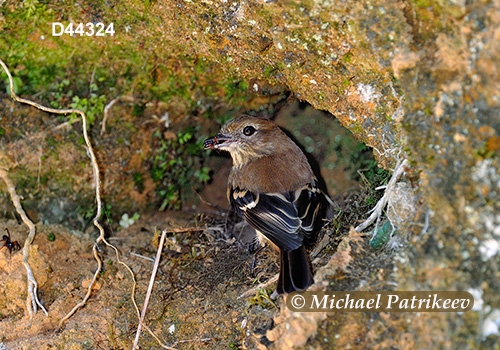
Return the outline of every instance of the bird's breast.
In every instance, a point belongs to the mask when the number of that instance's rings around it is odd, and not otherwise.
[[[310,182],[314,176],[307,159],[299,149],[300,153],[287,153],[275,154],[257,159],[247,163],[239,167],[233,167],[229,179],[229,186],[235,188],[247,189],[257,193],[284,193],[292,191]]]

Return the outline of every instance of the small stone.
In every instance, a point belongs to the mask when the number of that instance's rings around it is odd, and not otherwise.
[[[84,288],[88,288],[90,285],[92,281],[92,279],[91,278],[87,278],[83,280],[82,281],[82,287]],[[102,282],[96,281],[92,287],[93,290],[100,290],[102,286]]]

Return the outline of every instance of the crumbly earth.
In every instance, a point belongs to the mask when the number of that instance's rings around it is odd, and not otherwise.
[[[21,262],[23,252],[13,252],[12,259],[4,248],[0,256],[2,285],[0,292],[2,303],[2,318],[0,324],[1,341],[9,349],[44,349],[49,347],[64,349],[115,349],[130,348],[137,328],[137,316],[131,301],[132,281],[129,272],[116,261],[113,250],[100,245],[100,255],[103,260],[103,267],[88,303],[58,330],[58,321],[82,299],[97,265],[92,256],[91,248],[93,243],[89,235],[69,230],[59,225],[48,225],[38,224],[36,237],[31,248],[29,260],[39,284],[38,294],[44,306],[48,311],[48,318],[39,310],[28,327],[25,310],[26,286],[25,270]],[[147,317],[149,327],[167,344],[182,348],[228,347],[241,341],[245,334],[241,326],[249,311],[244,307],[249,298],[237,299],[238,295],[252,287],[252,279],[249,273],[251,258],[247,250],[230,240],[214,242],[213,230],[220,231],[222,226],[217,225],[205,231],[169,234],[155,284]],[[155,227],[184,227],[183,221],[167,216],[142,219],[127,229],[120,230],[108,240],[120,250],[120,257],[133,271],[137,282],[136,295],[138,304],[142,305],[153,265],[151,259],[155,253],[154,237]],[[8,227],[14,239],[20,240],[25,235],[24,227],[11,220],[1,223],[2,227]],[[144,330],[140,348],[159,347]],[[48,239],[49,235],[54,235],[53,241]]]
[[[160,228],[177,229],[178,233],[168,233],[146,318],[147,325],[167,345],[179,349],[215,349],[228,348],[251,349],[324,349],[328,348],[377,349],[397,348],[410,349],[427,347],[465,349],[473,348],[476,343],[494,345],[494,338],[482,338],[480,314],[474,311],[462,314],[450,313],[295,313],[288,310],[282,297],[270,302],[269,295],[274,283],[259,291],[255,289],[257,283],[266,282],[278,272],[275,252],[266,249],[259,254],[252,274],[252,256],[246,246],[229,235],[241,232],[231,216],[226,220],[219,210],[219,217],[168,212],[140,218],[131,226],[109,234],[108,240],[118,248],[121,260],[133,270],[137,282],[136,295],[138,305],[142,305],[152,269]],[[26,297],[25,269],[20,262],[22,252],[13,252],[12,259],[4,248],[0,255],[2,318],[0,324],[1,343],[8,349],[130,349],[137,327],[137,315],[131,300],[132,280],[127,270],[117,262],[113,251],[100,244],[99,253],[104,263],[96,285],[88,302],[58,330],[58,321],[83,297],[96,265],[91,252],[94,233],[86,234],[57,225],[37,224],[37,234],[30,251],[30,263],[39,283],[39,297],[49,313],[48,317],[39,311],[28,326],[24,305]],[[339,202],[344,212],[324,227],[327,245],[313,261],[316,283],[310,290],[467,290],[466,281],[471,278],[468,271],[457,272],[455,263],[442,257],[439,250],[419,243],[426,235],[421,226],[407,232],[406,242],[398,235],[383,249],[373,249],[368,242],[370,237],[348,228],[357,221],[355,210],[364,195],[352,195]],[[13,239],[21,241],[25,234],[24,227],[13,220],[0,222],[9,229]],[[139,343],[140,349],[156,349],[161,347],[144,329]]]

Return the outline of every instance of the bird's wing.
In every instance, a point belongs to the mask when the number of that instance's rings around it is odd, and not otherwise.
[[[295,198],[294,204],[296,208],[301,222],[301,226],[305,236],[306,243],[311,243],[314,239],[314,233],[318,231],[321,227],[322,221],[320,220],[326,207],[326,199],[324,193],[318,188],[315,180],[312,181],[296,191],[294,196]]]
[[[242,190],[238,188],[232,188],[230,191],[230,200],[232,205],[246,220],[251,226],[262,233],[272,242],[280,248],[286,251],[294,250],[303,245],[304,238],[309,241],[312,239],[312,234],[318,228],[316,223],[320,207],[320,203],[318,199],[320,192],[315,192],[316,186],[309,184],[296,191],[283,194],[281,193],[255,193],[248,190]]]

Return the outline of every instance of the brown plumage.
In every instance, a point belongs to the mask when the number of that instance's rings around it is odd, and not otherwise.
[[[307,289],[313,282],[312,271],[305,248],[313,243],[321,226],[323,216],[328,202],[326,196],[317,186],[317,181],[305,156],[298,146],[274,123],[266,119],[250,117],[239,117],[227,123],[215,137],[205,140],[203,148],[229,151],[233,160],[233,167],[228,180],[228,199],[234,209],[257,231],[257,235],[262,245],[267,239],[280,249],[280,275],[276,289],[280,294]]]

